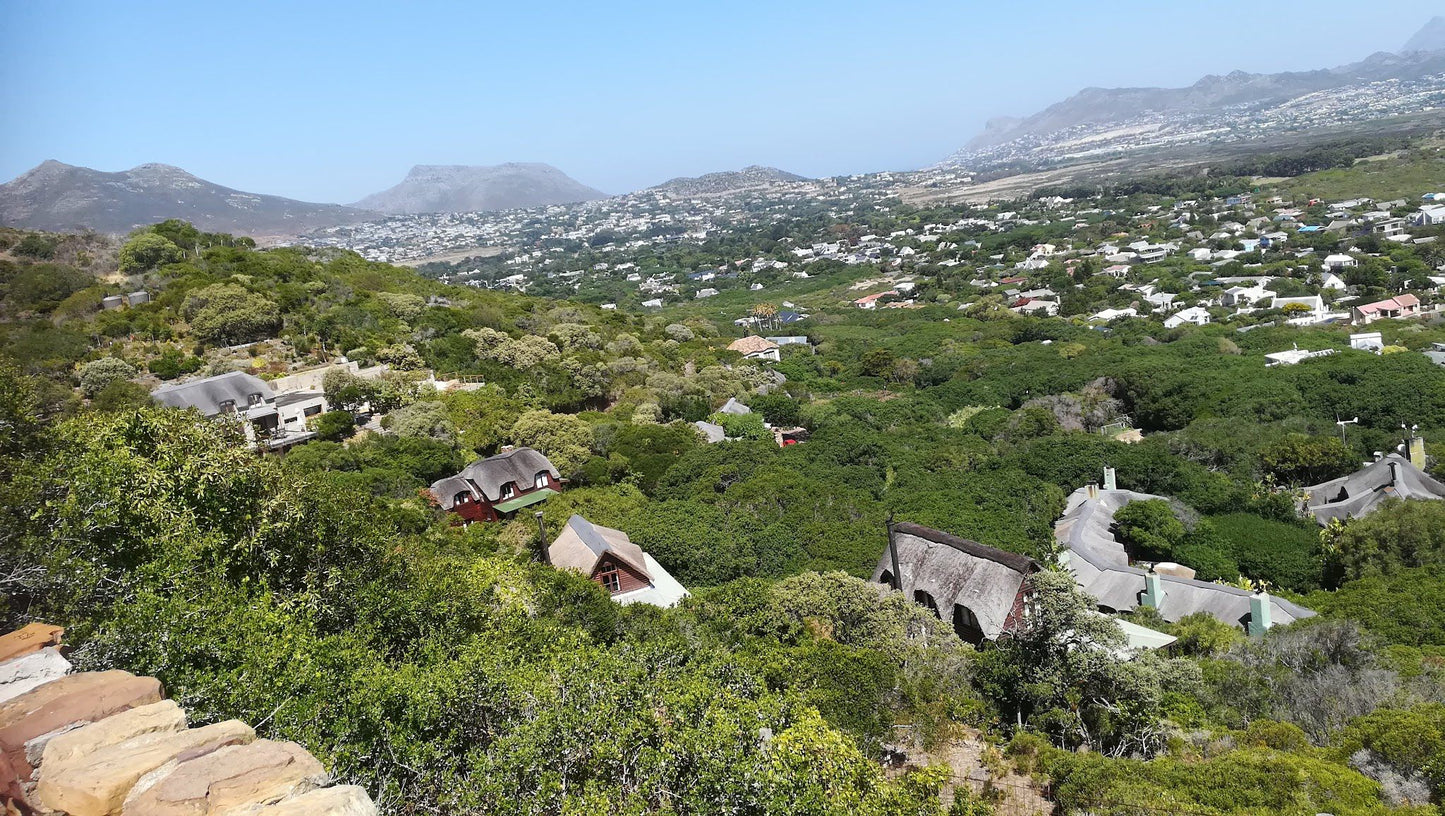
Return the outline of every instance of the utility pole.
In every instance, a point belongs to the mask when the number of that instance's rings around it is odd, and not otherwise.
[[[539,533],[538,544],[541,560],[548,565],[552,565],[549,548],[546,539],[546,535],[544,519],[544,515],[542,511],[536,511],[535,516],[538,526]]]

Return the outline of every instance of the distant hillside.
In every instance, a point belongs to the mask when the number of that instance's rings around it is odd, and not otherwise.
[[[683,195],[701,195],[725,193],[757,188],[776,183],[806,181],[807,178],[775,168],[754,165],[746,167],[739,171],[728,171],[712,173],[697,177],[685,177],[675,178],[649,189],[672,192]]]
[[[1437,16],[1432,19],[1405,43],[1400,53],[1438,51],[1445,50],[1445,16]]]
[[[407,214],[437,212],[471,212],[523,208],[588,201],[606,198],[606,194],[575,181],[557,168],[542,163],[507,163],[494,166],[434,165],[416,165],[399,185],[357,201],[353,207],[395,214]]]
[[[162,164],[146,164],[123,172],[104,172],[50,160],[0,187],[0,225],[55,231],[87,229],[108,233],[124,233],[134,228],[173,218],[185,219],[205,231],[252,235],[294,235],[312,229],[364,220],[376,214],[331,204],[307,203],[279,197],[247,193],[207,182],[175,167]]]
[[[1023,139],[1043,136],[1081,125],[1094,125],[1129,120],[1144,112],[1171,114],[1208,114],[1231,106],[1278,103],[1312,93],[1363,83],[1392,79],[1410,80],[1445,72],[1445,18],[1436,17],[1415,34],[1399,54],[1379,52],[1359,62],[1331,69],[1271,74],[1259,74],[1236,71],[1223,76],[1209,75],[1186,88],[1086,88],[1072,97],[1025,118],[1000,117],[989,121],[984,131],[969,142],[963,152],[976,151]]]

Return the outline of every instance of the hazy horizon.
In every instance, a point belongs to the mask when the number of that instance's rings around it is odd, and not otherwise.
[[[1206,11],[1140,2],[933,7],[925,3],[736,3],[719,10],[675,4],[407,7],[363,3],[292,6],[272,3],[204,7],[157,3],[138,10],[92,2],[56,7],[0,0],[0,103],[10,115],[0,140],[0,181],[7,181],[48,159],[114,172],[149,162],[172,164],[225,187],[318,202],[348,203],[398,183],[413,165],[545,162],[608,194],[640,189],[677,177],[763,164],[810,176],[918,168],[937,162],[978,134],[989,117],[1031,114],[1088,86],[1184,86],[1213,73],[1325,69],[1397,48],[1439,10],[1438,2],[1395,0],[1370,6],[1327,0],[1281,24],[1260,19],[1249,4],[1227,0]]]

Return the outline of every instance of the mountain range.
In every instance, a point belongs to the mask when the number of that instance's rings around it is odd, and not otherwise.
[[[185,219],[203,230],[255,236],[293,236],[315,229],[376,219],[388,214],[493,210],[576,202],[604,198],[605,194],[577,182],[555,168],[544,164],[505,164],[492,167],[415,166],[402,183],[350,206],[306,202],[240,191],[205,181],[179,168],[162,164],[146,164],[122,172],[105,172],[49,160],[0,187],[0,225],[52,231],[91,230],[116,234],[171,218]]]
[[[49,160],[0,187],[0,225],[55,231],[91,230],[116,234],[171,218],[183,218],[204,230],[253,235],[280,235],[375,218],[378,214],[332,204],[307,203],[280,197],[243,192],[202,180],[179,168],[163,164],[145,164],[122,172],[105,172]]]
[[[555,167],[540,163],[507,163],[493,166],[415,165],[403,181],[395,186],[362,199],[350,206],[391,214],[408,214],[442,212],[468,212],[523,208],[588,201],[607,198],[605,193],[577,182]]]
[[[1416,79],[1445,72],[1445,17],[1434,17],[1396,53],[1378,52],[1359,62],[1330,69],[1264,74],[1235,71],[1224,76],[1210,75],[1185,88],[1138,87],[1113,89],[1090,87],[1029,117],[1000,117],[988,121],[983,132],[970,141],[962,152],[981,150],[1014,141],[1047,135],[1081,125],[1094,125],[1127,120],[1145,111],[1168,114],[1201,114],[1219,111],[1231,106],[1278,103],[1312,93],[1356,84],[1392,79]]]

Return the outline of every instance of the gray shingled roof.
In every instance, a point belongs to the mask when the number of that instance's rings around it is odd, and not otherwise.
[[[1064,552],[1060,560],[1075,576],[1081,587],[1098,601],[1100,606],[1120,612],[1136,609],[1145,588],[1146,570],[1129,565],[1127,554],[1112,532],[1113,514],[1126,503],[1165,497],[1120,490],[1101,490],[1091,499],[1086,488],[1080,488],[1070,496],[1066,512],[1055,525],[1055,538]],[[1167,621],[1175,622],[1190,614],[1203,611],[1230,625],[1241,625],[1250,613],[1250,601],[1254,593],[1236,587],[1160,574],[1163,597],[1158,610]],[[1277,625],[1312,616],[1315,612],[1271,595],[1271,619]]]
[[[237,371],[197,380],[161,387],[152,392],[152,398],[164,405],[177,408],[195,408],[208,417],[221,414],[221,402],[233,401],[239,411],[248,408],[250,395],[259,393],[266,402],[274,402],[274,395],[269,385],[253,375]]]
[[[1426,474],[1411,463],[1407,458],[1396,453],[1391,453],[1351,474],[1310,487],[1305,489],[1308,508],[1322,527],[1332,519],[1358,517],[1368,514],[1380,503],[1391,497],[1406,499],[1445,499],[1445,485]]]
[[[725,429],[721,426],[716,424],[704,421],[697,421],[692,424],[704,434],[708,443],[718,443],[724,441],[726,437]]]
[[[560,481],[560,473],[545,456],[530,448],[520,448],[476,461],[454,476],[439,480],[431,485],[431,490],[444,509],[452,510],[455,494],[469,491],[476,499],[484,498],[494,503],[499,500],[502,486],[509,482],[515,483],[520,491],[529,490],[534,483],[537,474],[545,471]]]
[[[497,501],[502,486],[512,481],[521,489],[525,490],[532,485],[537,474],[545,471],[555,479],[560,479],[560,474],[548,458],[534,449],[523,447],[475,462],[464,469],[459,475],[471,482],[491,501]]]
[[[451,510],[455,507],[455,496],[462,493],[475,496],[475,488],[468,482],[459,476],[453,476],[444,478],[435,482],[430,486],[430,490],[444,510]]]
[[[1031,559],[911,523],[902,523],[894,526],[894,538],[898,548],[901,590],[911,598],[919,591],[926,592],[936,603],[938,612],[945,621],[952,620],[954,605],[963,606],[973,613],[985,638],[996,639],[1002,632],[1019,590],[1027,575],[1041,568]],[[874,573],[873,580],[882,583],[885,572],[892,572],[891,554],[885,550]]]

